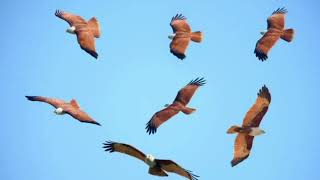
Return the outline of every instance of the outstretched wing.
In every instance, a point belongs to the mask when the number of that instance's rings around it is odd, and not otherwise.
[[[184,87],[179,91],[174,101],[175,102],[179,102],[185,106],[187,105],[195,92],[198,88],[198,87],[203,86],[206,82],[204,78],[203,77],[201,78],[196,78],[196,79],[191,81]]]
[[[50,98],[39,96],[25,96],[28,100],[33,101],[35,101],[44,102],[49,104],[56,108],[57,108],[63,105],[64,104],[66,103],[62,100],[54,98]]]
[[[190,39],[190,37],[179,37],[179,35],[176,35],[173,39],[170,44],[170,52],[178,58],[182,60],[186,57],[185,53],[189,43]]]
[[[132,156],[141,160],[144,162],[146,155],[134,147],[130,145],[121,143],[114,142],[110,141],[106,141],[104,144],[103,148],[105,148],[105,151],[112,152],[118,152],[126,154]]]
[[[194,174],[190,171],[183,168],[173,161],[169,160],[164,160],[156,159],[156,161],[160,166],[162,169],[168,172],[170,172],[178,174],[187,178],[190,180],[197,180],[199,176],[198,176]]]
[[[170,24],[170,25],[172,28],[174,33],[178,32],[179,31],[186,32],[190,33],[191,31],[191,29],[188,23],[187,22],[185,17],[181,14],[176,14],[176,16],[172,17]]]
[[[146,124],[146,127],[147,133],[152,134],[156,133],[157,129],[160,125],[168,120],[173,116],[177,114],[180,110],[179,106],[176,104],[174,103],[165,108],[160,111],[156,112],[152,117],[150,121]]]
[[[85,112],[80,109],[73,104],[68,104],[70,105],[66,106],[63,108],[64,112],[65,112],[74,118],[80,121],[80,122],[87,123],[95,124],[101,126],[101,124],[97,122],[93,119]]]
[[[92,56],[97,59],[98,57],[98,53],[96,52],[95,45],[94,35],[93,35],[92,31],[87,28],[83,28],[83,29],[77,31],[77,37],[78,43],[79,43],[81,48]]]
[[[268,29],[271,28],[275,28],[281,30],[283,30],[285,25],[285,16],[287,12],[288,11],[284,8],[278,8],[277,10],[273,12],[271,16],[269,17],[267,21],[268,25]]]
[[[82,17],[65,12],[60,10],[56,10],[55,15],[60,18],[64,20],[69,23],[70,26],[75,26],[79,24],[87,24],[87,23]]]
[[[263,36],[256,44],[256,46],[254,52],[256,56],[259,60],[264,61],[268,58],[268,53],[270,50],[278,40],[279,39],[281,35],[281,31],[278,30],[274,28],[270,28]]]
[[[251,150],[254,137],[243,133],[239,133],[236,138],[234,146],[234,157],[232,161],[231,162],[232,167],[238,164],[247,158],[248,158]]]
[[[271,95],[267,87],[265,85],[259,90],[258,95],[258,97],[255,103],[250,109],[247,113],[243,121],[242,127],[259,127],[259,125],[262,119],[266,113],[270,104],[271,100]]]

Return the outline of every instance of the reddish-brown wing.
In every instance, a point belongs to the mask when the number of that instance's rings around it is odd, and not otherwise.
[[[195,92],[198,88],[198,87],[202,86],[206,83],[204,78],[196,78],[196,79],[191,81],[184,87],[179,91],[174,101],[174,102],[178,102],[185,106],[187,105]]]
[[[191,28],[190,27],[186,20],[186,18],[181,14],[177,14],[176,16],[172,17],[170,24],[170,25],[172,28],[174,33],[178,32],[180,31],[189,33],[191,32]]]
[[[232,161],[231,162],[232,167],[238,164],[247,158],[248,158],[249,154],[250,154],[250,150],[251,150],[254,137],[252,136],[250,136],[244,133],[238,133],[238,134],[235,141],[234,148],[234,157]]]
[[[160,111],[156,112],[152,117],[150,121],[146,124],[146,128],[147,133],[152,134],[156,133],[158,127],[162,124],[168,120],[173,116],[177,114],[181,109],[181,105],[174,103],[165,108]]]
[[[268,25],[268,29],[271,28],[275,28],[279,30],[283,30],[285,25],[285,16],[287,12],[288,11],[284,8],[278,8],[277,10],[273,12],[271,16],[269,17],[267,21]]]
[[[103,148],[105,148],[105,151],[112,152],[118,152],[126,154],[134,157],[143,161],[145,160],[146,156],[145,154],[134,147],[130,145],[121,143],[114,142],[110,141],[106,141],[104,144]]]
[[[57,108],[65,104],[65,101],[58,99],[54,98],[50,98],[39,96],[26,96],[27,99],[31,101],[35,101],[44,102],[49,104],[55,107],[56,108]]]
[[[55,15],[60,18],[64,20],[69,23],[70,26],[75,26],[79,24],[87,24],[87,23],[82,17],[65,12],[58,10],[56,10]]]
[[[183,168],[173,161],[169,160],[164,160],[156,159],[156,161],[164,171],[175,173],[187,178],[190,180],[197,180],[199,176],[196,175],[191,173],[192,172]]]
[[[65,112],[74,118],[80,121],[81,122],[95,124],[100,126],[100,123],[99,123],[94,120],[85,112],[71,104],[66,105],[68,106],[63,107],[64,112]]]
[[[274,28],[269,28],[269,29],[263,36],[256,44],[256,46],[254,52],[256,56],[259,60],[264,61],[268,58],[268,53],[270,50],[278,40],[279,39],[281,35],[281,31],[278,30]]]
[[[91,55],[95,58],[97,59],[98,55],[95,48],[95,42],[93,33],[88,28],[84,28],[82,29],[77,31],[77,37],[78,43],[79,43],[81,48],[85,51]]]
[[[177,34],[173,39],[170,44],[170,52],[178,58],[182,60],[186,57],[185,53],[189,43],[190,39],[190,37],[179,37]]]
[[[270,104],[271,100],[271,95],[267,87],[265,86],[264,86],[259,90],[257,99],[255,103],[250,109],[247,113],[243,121],[242,127],[259,127],[259,125],[263,117],[266,113]]]

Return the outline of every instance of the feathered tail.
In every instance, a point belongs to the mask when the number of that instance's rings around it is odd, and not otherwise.
[[[88,22],[89,26],[90,26],[91,30],[92,31],[94,36],[97,38],[99,38],[101,34],[100,30],[100,26],[99,23],[95,17],[91,18]]]
[[[191,35],[191,39],[192,41],[200,43],[202,41],[203,37],[202,32],[198,31],[194,32],[192,32]]]
[[[282,39],[288,42],[291,42],[294,36],[294,30],[292,29],[287,29],[283,32],[285,33],[281,36]]]

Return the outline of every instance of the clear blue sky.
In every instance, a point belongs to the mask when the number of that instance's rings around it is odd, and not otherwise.
[[[0,3],[2,44],[0,50],[1,54],[0,69],[1,85],[0,168],[0,179],[7,180],[88,180],[122,180],[126,179],[155,180],[166,179],[171,180],[184,178],[173,174],[166,178],[160,178],[147,174],[147,166],[135,159],[118,153],[106,154],[101,147],[105,139],[131,144],[145,152],[152,154],[157,158],[171,159],[200,176],[201,180],[237,178],[251,180],[259,178],[261,180],[278,179],[285,180],[320,179],[319,164],[320,157],[319,132],[320,121],[318,116],[320,96],[319,77],[320,73],[319,50],[319,3],[315,0],[306,2],[294,0],[233,1],[229,0],[221,1],[203,0],[197,1],[175,0],[152,1],[148,0],[134,1],[83,1],[29,1],[5,0]],[[255,139],[251,155],[247,160],[232,169],[230,164],[233,154],[234,135],[226,135],[226,131],[231,125],[241,124],[244,116],[256,99],[256,93],[264,83],[268,86],[272,94],[272,101],[269,111],[260,125],[267,133]],[[159,128],[156,135],[150,136],[145,133],[145,125],[154,113],[162,108],[164,104],[172,102],[178,90],[192,79],[204,76],[208,83],[199,89],[190,103],[190,107],[197,108],[197,112],[189,116],[179,114]],[[268,61],[261,63],[253,54],[255,43],[260,37],[259,31],[266,29],[266,19],[276,8],[285,6],[288,10],[287,27],[293,27],[296,31],[296,38],[289,44],[280,40],[270,53]],[[96,60],[79,48],[75,36],[66,33],[67,23],[54,16],[56,8],[81,15],[86,19],[96,16],[101,23],[102,37],[95,42],[100,59]],[[172,32],[168,21],[177,13],[184,13],[194,30],[202,30],[206,36],[202,44],[191,43],[185,61],[180,61],[169,52],[169,40],[166,36]],[[66,100],[76,98],[82,107],[95,119],[103,125],[102,127],[80,123],[67,116],[56,116],[53,112],[53,108],[45,104],[27,101],[24,95],[38,95],[62,98]]]

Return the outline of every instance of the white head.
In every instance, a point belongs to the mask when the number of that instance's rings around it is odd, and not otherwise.
[[[260,34],[263,35],[268,31],[266,30],[262,31],[261,30]]]
[[[174,38],[176,34],[172,34],[168,35],[169,40],[170,39],[173,39]]]
[[[155,157],[149,154],[146,155],[146,160],[145,160],[147,164],[151,167],[154,167],[156,165],[155,158]]]
[[[60,107],[54,110],[54,112],[55,114],[60,115],[64,114],[63,109]]]
[[[255,127],[251,128],[251,130],[249,134],[251,136],[256,136],[260,135],[265,134],[265,131],[258,127]]]
[[[69,28],[65,31],[71,34],[75,34],[75,28],[76,30],[75,26],[73,26]]]

